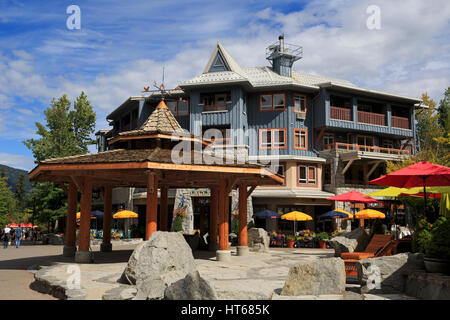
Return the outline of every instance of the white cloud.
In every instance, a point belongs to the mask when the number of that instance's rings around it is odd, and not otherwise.
[[[21,155],[4,153],[0,153],[0,164],[6,165],[12,167],[29,171],[30,170],[35,167],[34,159],[33,158]]]

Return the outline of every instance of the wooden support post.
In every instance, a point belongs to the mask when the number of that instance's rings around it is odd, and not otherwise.
[[[211,196],[210,203],[211,207],[210,208],[210,231],[209,229],[210,237],[210,243],[208,244],[210,252],[211,251],[216,251],[218,248],[218,241],[217,237],[218,235],[218,225],[219,203],[219,190],[217,187],[214,187],[210,188],[211,192],[210,191]]]
[[[77,197],[78,193],[77,188],[73,182],[69,183],[69,188],[67,193],[68,195],[68,206],[67,210],[66,226],[65,245],[63,251],[63,256],[68,257],[74,257],[76,250],[76,221],[77,201]]]
[[[147,188],[146,211],[146,240],[148,240],[153,232],[157,231],[157,221],[158,189],[158,179],[157,175],[153,173],[149,173],[147,176]]]
[[[219,231],[219,249],[216,253],[216,257],[218,261],[229,262],[231,258],[231,253],[229,250],[229,226],[228,219],[229,203],[229,199],[228,195],[226,191],[227,187],[227,180],[225,179],[220,180],[219,193],[219,224],[220,222]]]
[[[89,250],[90,246],[90,217],[91,213],[92,193],[92,178],[87,176],[83,178],[83,183],[81,199],[80,221],[79,240],[78,250],[75,256],[75,261],[79,263],[88,263],[92,262],[92,256]]]
[[[105,186],[104,191],[104,206],[103,229],[103,238],[102,243],[100,247],[100,251],[104,252],[108,252],[112,251],[111,238],[111,233],[112,211],[112,186]]]
[[[248,246],[247,223],[247,186],[244,182],[239,185],[239,232],[238,245],[237,254],[240,256],[248,254]]]
[[[168,187],[164,186],[163,185],[160,189],[160,230],[163,231],[168,231]]]

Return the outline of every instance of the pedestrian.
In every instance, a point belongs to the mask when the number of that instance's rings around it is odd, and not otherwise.
[[[22,229],[19,224],[19,226],[17,228],[15,233],[16,237],[15,241],[16,243],[16,248],[19,248],[20,247],[20,243],[22,234]]]
[[[10,232],[11,230],[7,225],[4,229],[3,234],[4,248],[5,250],[8,246],[9,239],[10,237]]]

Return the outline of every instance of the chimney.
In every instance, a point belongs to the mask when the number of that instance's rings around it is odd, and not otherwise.
[[[287,44],[284,39],[284,35],[283,34],[278,37],[278,41],[271,45],[266,48],[266,57],[270,62],[273,70],[281,76],[292,77],[292,66],[294,62],[302,58],[302,47],[297,45]]]

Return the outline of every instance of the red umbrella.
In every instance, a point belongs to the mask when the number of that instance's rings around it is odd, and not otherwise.
[[[33,224],[31,223],[26,223],[28,224],[21,223],[21,227],[24,227],[29,228],[33,227]]]
[[[370,203],[378,203],[378,201],[357,191],[351,191],[346,193],[327,198],[327,200],[339,201],[344,202],[349,202]]]
[[[422,161],[373,180],[369,181],[370,184],[399,187],[400,188],[416,187],[423,186],[424,200],[424,211],[426,214],[426,186],[450,186],[450,168],[444,166],[438,165],[424,161]]]
[[[15,223],[10,223],[8,226],[11,228],[17,228],[19,225]]]

